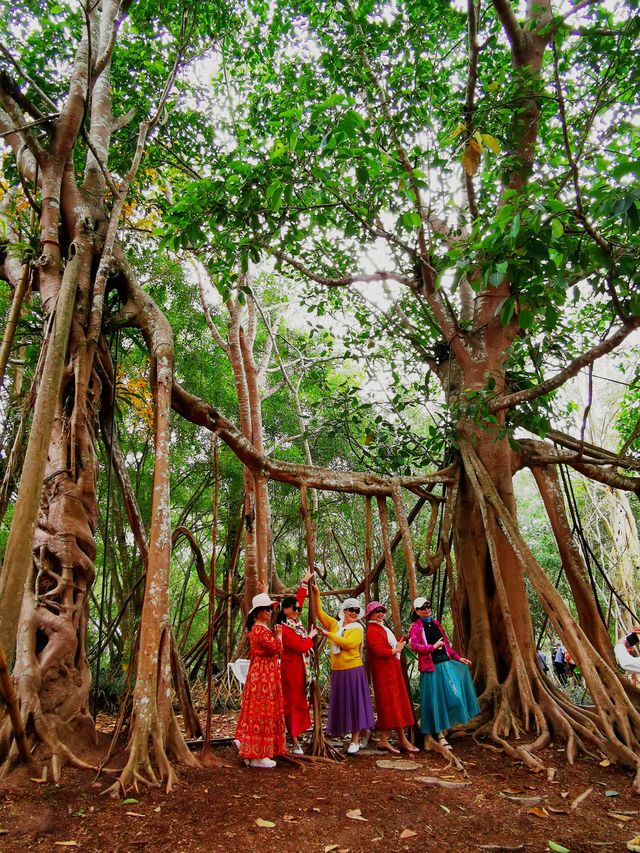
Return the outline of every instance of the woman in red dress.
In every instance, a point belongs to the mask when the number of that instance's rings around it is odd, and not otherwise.
[[[400,663],[400,656],[406,643],[404,639],[396,640],[395,635],[384,624],[386,609],[380,602],[371,601],[366,610],[367,628],[366,634],[367,654],[367,661],[373,684],[377,716],[376,725],[379,734],[378,747],[394,754],[400,753],[388,742],[389,730],[396,730],[400,749],[415,754],[420,751],[410,743],[405,734],[404,727],[414,725],[414,716],[412,707],[407,691]]]
[[[298,755],[304,753],[297,737],[310,727],[309,703],[307,697],[307,682],[308,656],[313,646],[313,639],[317,634],[317,630],[314,626],[308,633],[302,623],[300,617],[311,573],[307,572],[302,579],[300,587],[295,595],[286,596],[282,601],[278,621],[282,626],[282,636],[283,652],[281,660],[281,673],[285,720],[286,726],[292,741],[292,753]]]
[[[285,728],[282,689],[279,668],[279,657],[282,652],[282,625],[277,625],[272,633],[268,625],[274,608],[279,605],[270,599],[267,593],[261,593],[253,597],[246,624],[250,645],[250,665],[242,696],[241,711],[236,730],[235,737],[239,744],[239,755],[250,766],[262,768],[272,768],[277,765],[272,756],[283,754],[285,750]]]

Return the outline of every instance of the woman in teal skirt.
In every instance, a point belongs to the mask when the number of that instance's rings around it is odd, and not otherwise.
[[[448,729],[464,723],[481,712],[468,667],[471,662],[457,653],[451,646],[444,630],[438,621],[431,616],[431,604],[426,598],[420,597],[414,600],[409,645],[418,655],[418,666],[420,674],[420,698],[421,714],[420,727],[423,734],[435,737],[442,746],[451,748],[445,736]]]

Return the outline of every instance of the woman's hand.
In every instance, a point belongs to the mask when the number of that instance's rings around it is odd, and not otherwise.
[[[471,666],[472,662],[469,659],[461,657],[459,660],[460,660],[460,662],[468,666]]]
[[[406,639],[402,638],[402,639],[398,641],[393,649],[393,654],[397,654],[402,652],[406,645]]]
[[[277,623],[274,627],[274,632],[276,636],[276,637],[281,638],[282,632],[282,623]]]
[[[329,633],[329,631],[322,626],[320,626],[318,630],[322,635],[327,636]]]
[[[315,571],[311,570],[307,570],[303,576],[301,580],[302,584],[306,583],[308,584],[312,577]]]
[[[259,593],[267,593],[267,585],[262,582],[258,581],[256,585],[257,590],[258,589]]]
[[[440,638],[435,642],[433,646],[434,650],[440,649],[444,647],[445,643],[443,638]]]
[[[314,625],[308,632],[307,636],[309,637],[307,638],[314,639],[318,634],[318,630]]]

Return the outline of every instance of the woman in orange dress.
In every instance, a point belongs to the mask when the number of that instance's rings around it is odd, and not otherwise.
[[[282,755],[285,751],[285,722],[281,680],[279,666],[279,657],[282,652],[282,625],[277,625],[272,633],[268,625],[273,609],[279,605],[270,599],[268,593],[261,593],[253,597],[246,624],[250,645],[250,664],[242,696],[241,711],[236,730],[235,737],[239,744],[239,755],[248,765],[265,769],[276,767],[273,755]]]

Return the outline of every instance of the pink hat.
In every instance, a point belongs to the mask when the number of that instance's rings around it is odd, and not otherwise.
[[[368,619],[372,612],[378,609],[382,608],[386,611],[387,608],[379,601],[371,601],[368,605],[366,609],[366,619]]]

